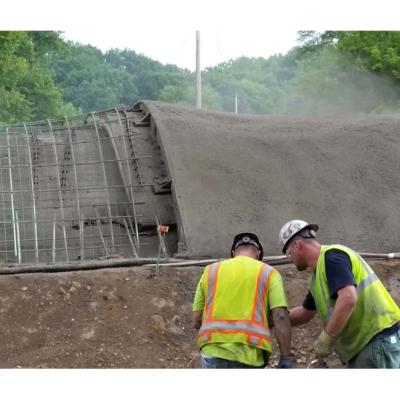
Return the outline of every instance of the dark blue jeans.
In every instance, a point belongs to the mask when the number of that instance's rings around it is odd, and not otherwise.
[[[202,363],[202,367],[207,369],[212,368],[216,369],[217,368],[265,368],[265,366],[261,366],[259,367],[241,363],[240,362],[228,360],[220,358],[201,355]]]

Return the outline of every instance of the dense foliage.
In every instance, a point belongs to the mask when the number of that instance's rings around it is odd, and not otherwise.
[[[14,32],[0,31],[0,121],[4,123],[12,123],[21,121],[41,119],[58,114],[66,114],[76,111],[72,105],[63,101],[61,91],[54,82],[51,71],[47,65],[47,57],[52,53],[62,53],[65,48],[65,44],[56,32]]]
[[[203,108],[232,112],[237,95],[239,113],[280,114],[299,114],[400,111],[400,32],[347,32],[327,31],[323,32],[299,32],[298,45],[285,55],[275,55],[267,59],[241,57],[204,70],[202,74]],[[131,105],[141,99],[156,100],[191,106],[195,105],[195,74],[172,65],[165,65],[130,50],[111,49],[104,54],[94,47],[64,41],[59,32],[0,32],[0,122],[7,123],[40,119],[74,113],[108,109],[116,106]]]

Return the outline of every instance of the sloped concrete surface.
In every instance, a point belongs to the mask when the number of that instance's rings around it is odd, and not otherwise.
[[[236,115],[178,107],[156,102],[145,102],[140,105],[150,112],[165,156],[180,219],[180,228],[190,257],[211,256],[227,256],[233,235],[241,231],[252,231],[257,233],[264,244],[266,255],[280,253],[277,237],[280,228],[288,219],[301,218],[320,225],[319,238],[322,242],[343,243],[360,251],[381,252],[398,251],[398,230],[400,219],[399,189],[400,185],[400,115],[358,115],[342,117],[289,117]]]

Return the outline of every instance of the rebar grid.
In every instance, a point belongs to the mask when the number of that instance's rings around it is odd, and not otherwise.
[[[7,263],[33,263],[81,260],[113,256],[117,252],[127,257],[140,257],[141,237],[138,219],[143,216],[137,212],[137,206],[145,205],[145,201],[135,201],[135,188],[150,187],[152,183],[145,183],[140,172],[139,160],[152,157],[137,154],[133,147],[134,137],[141,135],[130,130],[129,121],[135,117],[115,108],[111,110],[71,117],[15,125],[0,129],[0,257]],[[132,166],[139,174],[137,181],[132,178]],[[139,113],[130,108],[129,113]]]

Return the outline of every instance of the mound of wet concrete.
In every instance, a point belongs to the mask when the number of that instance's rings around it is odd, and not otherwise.
[[[343,117],[307,117],[234,115],[172,106],[162,103],[146,102],[139,105],[149,112],[165,158],[172,185],[178,223],[179,241],[184,244],[190,257],[224,256],[228,254],[233,235],[241,231],[252,231],[259,234],[268,254],[281,252],[276,239],[281,225],[290,219],[300,218],[320,225],[319,237],[322,242],[343,243],[360,251],[396,251],[398,246],[397,233],[400,220],[399,194],[400,180],[400,115],[356,115]]]

